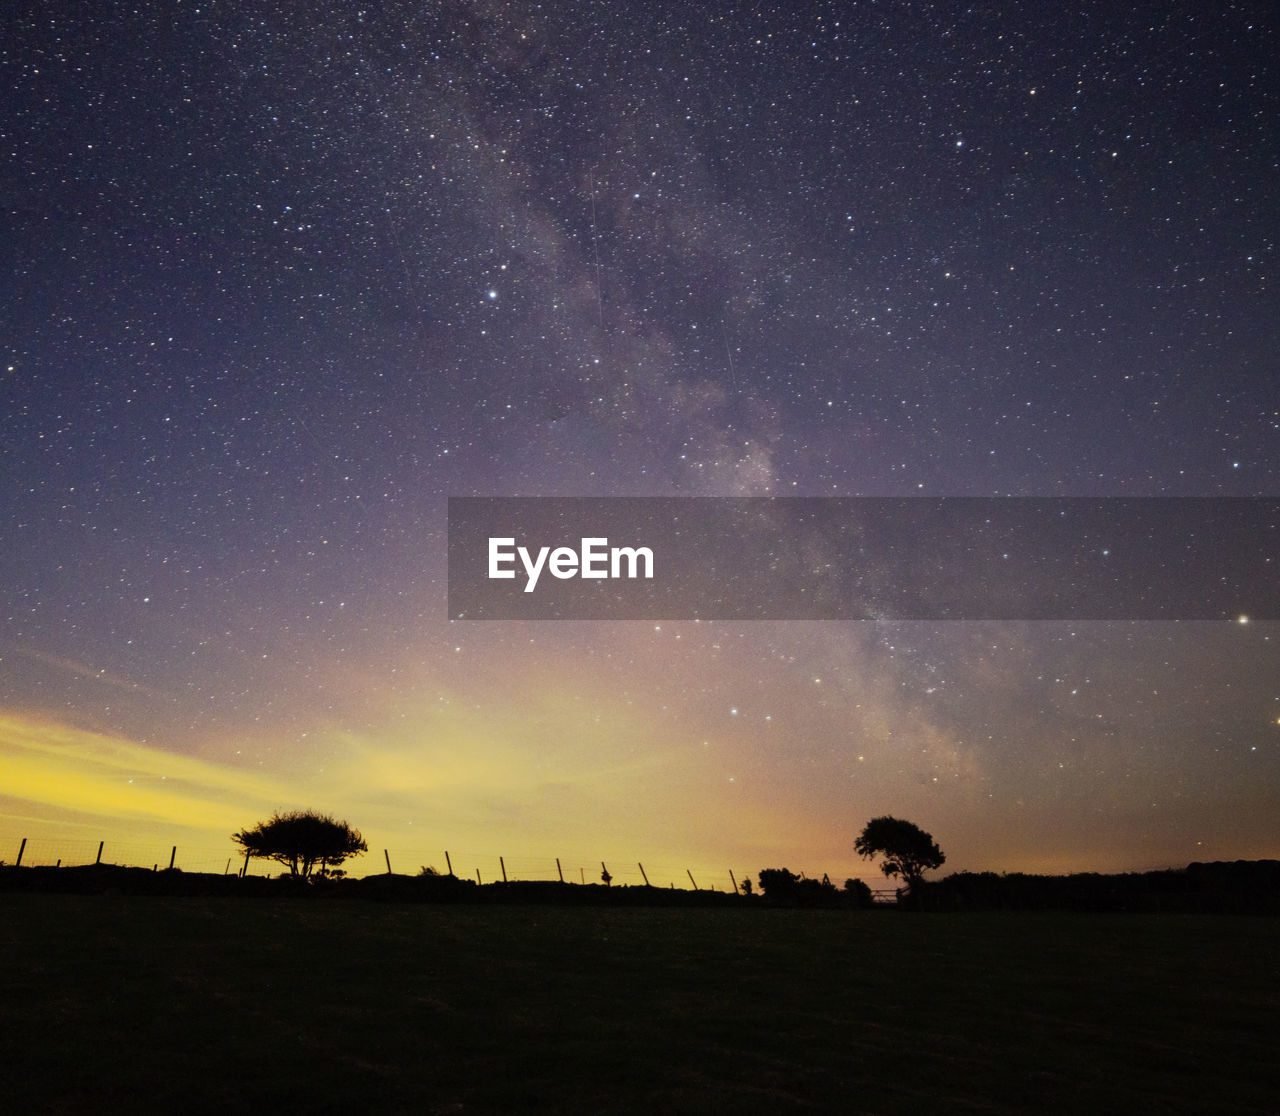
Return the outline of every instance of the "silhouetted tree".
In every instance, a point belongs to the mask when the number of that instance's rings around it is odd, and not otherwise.
[[[860,856],[870,859],[883,855],[882,870],[886,876],[901,876],[909,887],[922,880],[924,871],[940,867],[945,861],[945,856],[929,834],[910,822],[889,816],[883,816],[870,820],[853,845]]]
[[[292,876],[308,879],[315,872],[320,875],[330,874],[330,866],[338,865],[349,857],[367,851],[367,845],[359,832],[343,821],[312,811],[292,811],[284,814],[276,813],[267,821],[233,835],[232,839],[251,856],[274,860],[288,867]]]

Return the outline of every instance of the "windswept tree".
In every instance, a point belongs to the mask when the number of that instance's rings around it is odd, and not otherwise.
[[[887,815],[870,820],[854,843],[855,851],[864,858],[885,857],[880,867],[887,877],[901,876],[909,887],[922,880],[924,871],[939,868],[945,861],[945,856],[929,834],[910,822]]]
[[[233,834],[232,839],[250,856],[274,860],[288,867],[292,876],[308,879],[314,872],[321,875],[350,857],[367,851],[367,846],[360,833],[346,822],[312,811],[292,811],[282,814],[277,812],[272,818],[252,828]]]

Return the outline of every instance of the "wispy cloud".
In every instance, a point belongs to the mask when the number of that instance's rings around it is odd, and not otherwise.
[[[171,695],[100,668],[95,668],[70,658],[28,648],[10,646],[0,649],[5,654],[11,654],[37,662],[67,674],[119,690],[165,702],[174,701]]]

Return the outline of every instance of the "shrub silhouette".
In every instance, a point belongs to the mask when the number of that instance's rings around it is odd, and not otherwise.
[[[844,884],[844,892],[847,900],[852,907],[869,907],[873,905],[873,896],[870,887],[862,879],[848,878]]]
[[[764,869],[759,872],[759,884],[762,894],[768,899],[776,900],[794,898],[800,876],[785,868]]]
[[[288,867],[292,876],[308,880],[314,874],[322,877],[332,874],[331,867],[340,864],[349,857],[367,851],[367,846],[360,833],[347,823],[313,811],[292,811],[284,814],[277,813],[267,821],[232,835],[232,839],[251,856],[274,860]]]
[[[792,873],[787,868],[762,869],[759,874],[760,889],[766,901],[774,904],[790,906],[819,906],[832,907],[840,905],[840,894],[832,883],[825,877],[821,881],[807,878],[802,874]]]

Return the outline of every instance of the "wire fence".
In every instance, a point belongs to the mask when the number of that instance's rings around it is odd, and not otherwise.
[[[11,846],[0,846],[0,863],[33,867],[70,867],[96,863],[122,866],[161,869],[172,867],[188,872],[211,873],[224,873],[238,870],[239,860],[231,849],[166,846],[154,842],[136,843],[113,841],[40,837],[34,839],[22,838]]]
[[[357,877],[389,872],[414,876],[425,870],[472,879],[482,884],[509,881],[559,881],[580,885],[606,883],[615,886],[651,886],[684,890],[739,891],[745,881],[754,881],[752,870],[678,864],[667,861],[623,861],[572,856],[528,856],[441,848],[436,850],[410,849],[376,849],[343,864],[349,875]],[[264,859],[249,859],[235,846],[184,846],[159,843],[41,837],[33,839],[21,838],[0,847],[0,863],[33,867],[65,867],[98,864],[200,873],[275,876],[286,870],[279,863]]]

